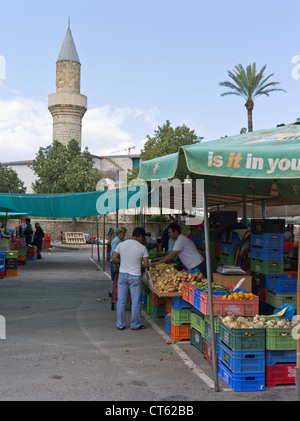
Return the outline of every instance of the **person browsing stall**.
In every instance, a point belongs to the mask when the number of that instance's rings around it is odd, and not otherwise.
[[[118,227],[116,230],[116,235],[114,239],[112,240],[111,245],[111,256],[112,256],[115,250],[119,243],[120,243],[124,240],[127,230],[125,227]],[[113,267],[113,260],[111,257],[110,261],[111,279],[113,281],[114,281],[116,273]]]
[[[168,228],[169,237],[175,241],[172,251],[168,254],[159,258],[152,259],[151,266],[155,266],[161,263],[166,263],[174,259],[177,255],[181,261],[184,267],[189,271],[199,269],[201,273],[205,274],[206,270],[205,261],[202,255],[198,251],[193,241],[188,238],[181,233],[181,227],[176,223],[171,223]]]
[[[124,330],[126,325],[125,310],[128,293],[130,290],[131,304],[131,319],[130,326],[132,330],[144,329],[141,319],[141,301],[142,279],[142,258],[143,260],[145,269],[149,267],[148,251],[142,243],[144,241],[146,234],[144,228],[136,227],[132,234],[132,238],[123,242],[119,243],[111,258],[117,263],[120,263],[118,283],[118,297],[116,315],[117,313],[117,319],[116,326],[118,330]]]

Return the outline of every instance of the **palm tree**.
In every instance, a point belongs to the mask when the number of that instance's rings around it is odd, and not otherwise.
[[[256,65],[254,62],[253,65],[249,64],[245,70],[241,64],[237,65],[232,72],[228,70],[228,74],[234,83],[227,81],[219,83],[220,86],[224,86],[233,90],[221,94],[221,96],[230,95],[237,95],[243,97],[246,101],[245,105],[248,115],[248,131],[252,133],[253,129],[252,113],[254,106],[254,99],[261,95],[269,96],[269,93],[273,91],[282,91],[286,92],[285,90],[273,87],[281,83],[279,82],[269,82],[269,79],[275,74],[271,74],[265,78],[264,73],[266,66],[265,64],[257,74]]]

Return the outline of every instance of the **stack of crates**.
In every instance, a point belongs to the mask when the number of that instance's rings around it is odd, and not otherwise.
[[[4,239],[0,239],[0,251],[5,251],[10,250],[11,245],[11,241],[10,239],[2,238]]]
[[[200,350],[200,351],[204,356],[204,343],[205,325],[204,314],[203,314],[194,307],[192,307],[191,310],[191,314],[190,335],[190,343]]]
[[[220,320],[219,333],[219,376],[235,391],[259,391],[265,389],[265,328],[260,328],[255,329],[235,328],[230,329],[226,326]]]
[[[17,277],[18,273],[18,250],[11,250],[4,252],[6,253],[5,266],[5,276],[8,277]]]
[[[26,244],[23,238],[20,238],[15,241],[14,249],[18,251],[18,265],[25,265],[26,263],[26,253],[27,255],[26,248]]]
[[[0,279],[3,279],[5,276],[5,265],[6,255],[6,251],[0,251]]]
[[[44,233],[43,244],[43,248],[46,250],[50,249],[51,245],[51,234],[47,233]]]
[[[252,291],[259,296],[259,300],[264,303],[266,302],[266,279],[268,275],[284,275],[284,243],[285,219],[252,219],[251,224],[250,249],[250,267],[252,278]]]
[[[180,297],[172,297],[171,302],[171,324],[170,335],[173,340],[178,341],[185,340],[190,340],[191,311],[191,304],[187,302]]]
[[[212,360],[212,350],[211,331],[211,327],[210,316],[206,315],[204,315],[204,356],[210,364],[211,366],[213,365]],[[215,341],[217,357],[218,359],[219,345],[219,324],[220,320],[219,316],[214,316],[214,323]]]
[[[234,231],[231,233],[232,237],[231,241],[226,242],[226,238],[222,238],[221,243],[221,245],[220,264],[227,265],[234,265],[235,261],[235,257],[241,243],[241,241],[238,235]]]
[[[150,314],[152,319],[159,319],[157,318],[165,317],[166,313],[166,298],[162,297],[158,297],[158,295],[153,292],[151,293],[150,308]]]
[[[296,384],[296,353],[297,341],[293,337],[292,328],[266,328],[266,364],[265,368],[266,374],[265,378],[266,380],[266,387],[270,388],[282,384]]]
[[[35,246],[30,246],[32,247],[27,247],[26,258],[27,261],[32,261],[37,260],[37,247]]]

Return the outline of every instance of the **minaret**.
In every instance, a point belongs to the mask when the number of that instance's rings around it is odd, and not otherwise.
[[[53,141],[58,141],[65,145],[69,143],[71,139],[77,140],[81,148],[82,132],[82,119],[87,109],[87,97],[80,94],[80,86],[81,66],[71,31],[69,26],[56,63],[56,93],[48,95],[48,107],[53,119]]]

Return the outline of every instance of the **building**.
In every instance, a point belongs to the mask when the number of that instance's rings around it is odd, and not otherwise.
[[[53,141],[58,141],[65,145],[72,139],[77,140],[80,146],[82,145],[82,120],[87,109],[87,97],[80,93],[81,65],[72,34],[69,26],[59,53],[56,63],[56,93],[50,94],[48,98],[48,107],[53,119]],[[120,171],[126,172],[133,167],[138,167],[140,160],[139,155],[130,155],[130,149],[128,155],[93,156],[94,160],[95,166],[100,171],[103,178],[108,178],[117,183],[120,178]],[[13,162],[0,163],[13,169],[24,183],[28,194],[33,193],[32,189],[32,185],[36,180],[35,174],[30,167],[33,161],[19,161]]]

